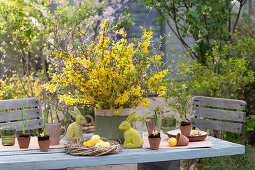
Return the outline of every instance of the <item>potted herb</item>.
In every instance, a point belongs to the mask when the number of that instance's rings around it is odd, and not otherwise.
[[[45,135],[45,124],[47,115],[47,111],[45,110],[43,111],[44,115],[43,120],[44,120],[44,124],[42,133],[38,136],[38,141],[39,147],[41,152],[47,152],[49,148],[50,144],[50,142],[49,135]]]
[[[189,136],[192,128],[192,125],[190,121],[187,117],[188,117],[188,111],[190,110],[191,106],[191,93],[189,89],[187,88],[186,84],[182,84],[176,81],[177,80],[173,80],[170,82],[166,82],[167,90],[167,92],[164,98],[168,105],[168,106],[172,108],[175,112],[180,114],[180,118],[182,119],[179,126],[182,134],[186,136]]]
[[[149,128],[150,129],[153,129],[151,134],[149,133],[148,138],[150,146],[151,149],[153,150],[157,150],[159,147],[161,139],[160,134],[160,127],[159,129],[157,125],[159,118],[158,120],[159,116],[157,113],[159,113],[155,111],[154,114],[154,126],[149,126],[152,125],[147,123],[149,121],[146,121],[146,126],[147,126],[149,132]]]
[[[23,127],[23,132],[20,134],[19,134],[17,138],[19,146],[21,149],[28,148],[30,143],[31,136],[29,134],[25,133],[26,129],[27,119],[27,114],[26,112],[26,117],[24,118],[23,108],[21,108],[22,115]]]

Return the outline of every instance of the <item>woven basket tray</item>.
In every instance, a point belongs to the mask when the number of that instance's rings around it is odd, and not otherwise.
[[[77,156],[97,156],[111,154],[116,154],[120,152],[121,151],[121,147],[119,143],[119,142],[106,139],[104,138],[102,138],[100,139],[106,142],[109,142],[111,146],[109,147],[103,147],[87,146],[83,146],[83,142],[84,144],[85,140],[76,140],[70,141],[66,144],[65,145],[64,150],[65,148],[66,153]]]

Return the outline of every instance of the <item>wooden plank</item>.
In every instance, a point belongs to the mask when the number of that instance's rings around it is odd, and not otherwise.
[[[203,119],[191,118],[192,126],[195,127],[209,129],[216,130],[220,130],[229,132],[238,133],[242,133],[243,131],[243,125],[242,123],[238,123],[226,122],[213,120]]]
[[[23,99],[18,99],[4,100],[0,100],[0,110],[4,110],[13,109],[22,108],[23,106],[23,108],[40,107],[40,100],[35,98],[21,98]]]
[[[242,110],[246,110],[247,103],[245,101],[241,100],[226,99],[222,98],[207,97],[201,96],[194,96],[192,99],[192,101],[193,105],[202,106],[207,106],[220,108],[233,109]]]
[[[6,121],[21,120],[22,120],[22,114],[21,110],[14,110],[16,111],[12,111],[0,112],[0,122]],[[24,117],[25,119],[26,115],[27,113],[27,118],[29,119],[34,118],[38,118],[42,116],[42,113],[41,108],[35,108],[31,109],[24,109],[23,111]]]
[[[128,149],[123,149],[119,154],[115,154],[103,156],[96,157],[90,156],[75,156],[69,155],[65,153],[53,153],[51,148],[48,152],[41,154],[30,153],[31,151],[26,152],[22,155],[11,155],[1,156],[0,163],[0,169],[8,169],[17,170],[26,168],[27,169],[52,169],[71,168],[75,167],[98,166],[105,165],[124,164],[137,163],[156,162],[176,160],[191,159],[200,158],[221,156],[243,154],[245,153],[245,146],[218,139],[210,136],[209,137],[212,143],[212,148],[180,149],[174,149],[176,148],[153,150],[140,148]]]
[[[26,130],[32,129],[36,129],[43,128],[43,120],[41,119],[35,119],[31,120],[27,120]],[[0,127],[15,127],[16,129],[16,131],[20,131],[23,130],[23,122],[21,121],[15,121],[17,122],[2,123],[1,122]]]
[[[212,118],[222,120],[227,120],[234,121],[243,122],[245,121],[245,117],[246,113],[244,112],[233,111],[225,110],[216,109],[200,107],[192,107],[193,114],[196,116],[204,117],[208,118]]]

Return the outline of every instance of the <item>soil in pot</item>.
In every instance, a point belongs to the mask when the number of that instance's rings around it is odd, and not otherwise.
[[[30,143],[31,136],[28,134],[20,133],[22,134],[18,135],[17,139],[18,141],[19,147],[22,149],[28,148]]]
[[[191,123],[188,119],[185,119],[181,121],[181,125],[179,126],[181,131],[181,135],[182,134],[187,137],[189,136],[192,128],[192,124]]]
[[[45,136],[38,136],[38,141],[39,147],[41,152],[47,152],[49,148],[50,143],[49,136],[47,135],[43,135]]]
[[[151,150],[158,150],[159,148],[160,142],[161,140],[160,133],[159,133],[155,135],[152,134],[148,136],[148,138]]]

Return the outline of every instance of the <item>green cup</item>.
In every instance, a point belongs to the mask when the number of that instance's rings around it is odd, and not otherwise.
[[[15,128],[9,127],[3,127],[2,126],[1,131],[2,145],[7,146],[13,146],[15,144],[16,130]]]

